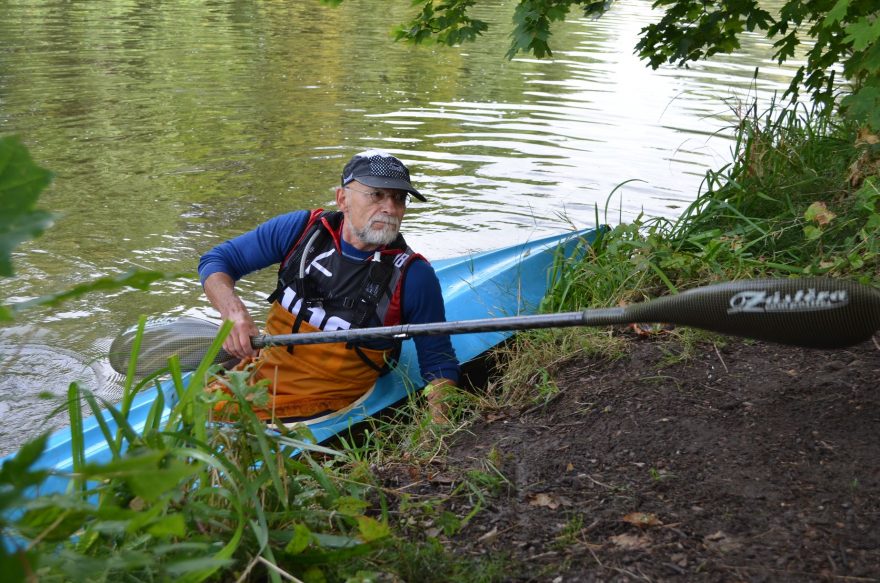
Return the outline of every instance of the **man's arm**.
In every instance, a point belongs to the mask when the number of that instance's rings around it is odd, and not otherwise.
[[[218,245],[203,255],[200,260],[199,271],[206,296],[224,320],[231,320],[235,326],[224,344],[224,349],[232,355],[242,359],[256,354],[250,344],[250,337],[260,332],[246,307],[235,291],[235,282],[244,275],[280,262],[305,227],[310,213],[306,211],[298,211],[273,218],[247,233]]]
[[[259,334],[259,330],[249,312],[242,301],[234,291],[234,280],[228,274],[221,272],[215,272],[205,279],[203,286],[206,295],[211,303],[220,313],[222,319],[232,321],[234,326],[230,334],[225,341],[223,347],[228,353],[241,359],[253,356],[257,353],[251,346],[250,337]]]
[[[460,368],[448,334],[439,336],[419,337],[414,338],[416,346],[422,375],[428,382],[424,392],[428,402],[428,409],[435,423],[449,423],[449,401],[450,389],[457,386],[460,375]],[[445,308],[439,281],[433,269],[428,263],[416,260],[409,268],[405,282],[403,314],[406,323],[427,323],[445,321]]]

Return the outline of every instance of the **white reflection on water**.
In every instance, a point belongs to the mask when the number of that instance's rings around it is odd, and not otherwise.
[[[443,257],[485,247],[485,233],[491,230],[493,243],[510,244],[525,237],[560,229],[560,223],[570,222],[579,227],[594,224],[597,211],[601,221],[630,220],[638,215],[675,217],[696,197],[707,169],[717,169],[729,161],[736,110],[755,97],[767,101],[774,92],[785,90],[794,68],[788,68],[754,79],[755,66],[771,67],[769,45],[758,37],[746,35],[742,52],[683,69],[667,67],[652,72],[632,53],[640,29],[655,18],[647,2],[622,0],[600,20],[581,19],[567,23],[568,42],[549,60],[519,58],[516,62],[528,67],[518,102],[467,99],[431,102],[428,106],[410,107],[368,115],[391,128],[391,133],[413,137],[409,144],[390,147],[418,169],[418,177],[436,205],[409,218],[418,246]],[[449,216],[459,232],[451,242],[440,234],[450,226]]]

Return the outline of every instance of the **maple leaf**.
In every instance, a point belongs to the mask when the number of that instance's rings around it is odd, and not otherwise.
[[[869,126],[875,130],[880,130],[880,83],[875,83],[871,84],[867,84],[857,91],[844,97],[841,101],[841,106],[849,117],[856,120],[865,120]]]
[[[870,19],[866,16],[862,16],[857,21],[846,26],[845,30],[847,34],[843,41],[852,43],[853,51],[861,51],[875,43],[880,39],[880,19],[874,18]]]

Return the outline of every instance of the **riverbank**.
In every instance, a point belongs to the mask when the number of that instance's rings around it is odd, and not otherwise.
[[[383,485],[396,495],[396,514],[405,536],[421,541],[437,539],[459,559],[503,566],[494,581],[712,580],[789,581],[850,580],[875,581],[880,557],[880,467],[876,435],[880,434],[880,397],[875,390],[880,369],[878,338],[844,350],[810,350],[666,327],[624,329],[545,331],[521,334],[501,357],[503,374],[475,403],[477,415],[456,427],[428,457],[403,456],[378,466]],[[719,281],[757,277],[820,276],[850,278],[879,286],[880,196],[875,136],[813,117],[773,111],[742,120],[734,166],[707,177],[707,190],[678,221],[648,220],[617,226],[596,245],[589,260],[568,267],[545,303],[547,311],[618,305]]]
[[[646,339],[618,329],[622,353],[613,359],[584,355],[572,357],[552,370],[556,394],[540,406],[488,408],[451,437],[446,454],[421,465],[403,462],[382,465],[382,485],[395,495],[394,514],[406,538],[422,541],[434,536],[460,560],[505,564],[497,581],[627,581],[631,580],[784,581],[876,581],[880,554],[880,475],[877,436],[880,432],[880,345],[871,341],[845,350],[824,351],[710,337],[690,345],[671,334]],[[449,534],[443,532],[442,512],[474,517]],[[462,484],[483,488],[482,499]],[[413,512],[429,506],[431,512]]]

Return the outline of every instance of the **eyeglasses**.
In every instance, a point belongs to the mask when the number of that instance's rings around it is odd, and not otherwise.
[[[346,190],[354,191],[364,195],[373,204],[379,204],[383,202],[388,198],[397,206],[406,206],[409,199],[409,193],[405,191],[382,191],[378,190],[366,191],[349,187],[342,187]]]

